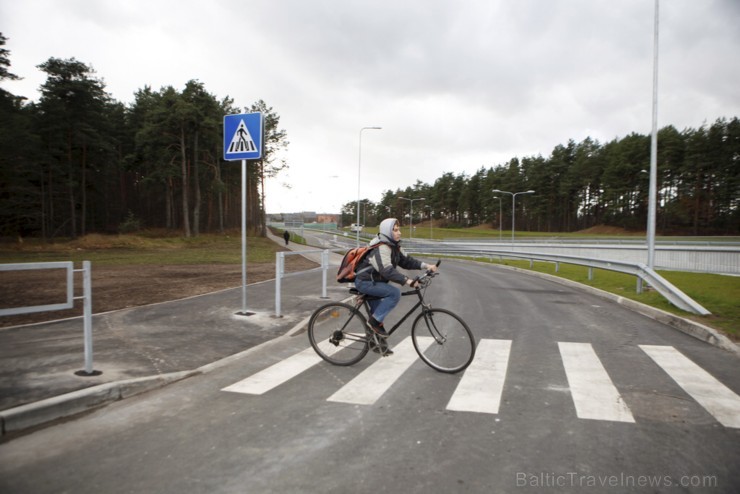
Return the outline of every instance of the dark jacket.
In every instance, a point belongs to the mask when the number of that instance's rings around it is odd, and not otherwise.
[[[370,280],[378,282],[387,282],[392,281],[401,285],[405,284],[409,278],[395,268],[400,267],[406,269],[422,269],[422,262],[404,253],[400,245],[396,244],[395,245],[382,242],[377,237],[371,241],[369,245],[381,244],[378,248],[372,249],[358,265],[356,269],[356,280]]]

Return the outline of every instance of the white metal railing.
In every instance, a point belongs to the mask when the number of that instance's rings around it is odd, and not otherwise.
[[[16,315],[41,312],[70,309],[74,307],[74,300],[83,299],[84,352],[85,366],[84,370],[78,371],[76,375],[87,376],[99,375],[101,373],[93,370],[92,312],[91,291],[91,261],[82,261],[82,269],[74,269],[74,263],[69,261],[61,262],[20,263],[10,264],[0,264],[0,271],[18,271],[29,270],[66,269],[66,301],[62,303],[30,306],[0,309],[0,316]],[[83,296],[74,296],[74,272],[83,272]]]
[[[525,240],[514,243],[469,240],[454,242],[448,241],[436,243],[441,249],[466,249],[497,252],[502,251],[513,252],[573,255],[583,257],[624,261],[636,264],[647,261],[647,247],[639,242],[626,240],[611,242],[602,241],[536,242]],[[740,246],[732,242],[673,242],[671,243],[657,243],[655,255],[655,268],[669,270],[740,275]],[[420,249],[435,248],[430,242],[415,242],[414,246]]]
[[[411,241],[404,240],[404,249],[469,249],[475,251],[541,252],[547,254],[561,254],[592,258],[624,261],[636,264],[647,261],[647,247],[644,239],[621,239],[617,238],[601,239],[533,238],[528,237],[513,242],[487,238],[475,238],[434,240],[415,238]],[[656,241],[655,262],[654,269],[737,275],[740,275],[740,243],[735,236],[724,240],[672,240],[662,239]],[[341,235],[337,237],[340,241],[344,239]]]
[[[580,265],[589,267],[589,279],[593,279],[593,268],[615,271],[632,275],[637,278],[636,292],[641,293],[643,281],[651,286],[675,306],[685,311],[702,315],[710,315],[709,311],[655,271],[643,263],[622,260],[604,259],[539,252],[528,252],[499,249],[493,249],[489,246],[482,250],[446,248],[442,245],[431,246],[420,243],[409,247],[409,250],[426,255],[441,254],[472,257],[487,257],[514,258],[545,261],[555,263],[557,272],[560,263]],[[276,314],[279,318],[281,314],[281,278],[298,273],[284,274],[284,261],[285,255],[298,255],[308,253],[321,253],[321,267],[317,268],[322,270],[322,298],[326,298],[326,289],[329,252],[343,252],[348,249],[319,249],[288,252],[280,252],[276,254],[276,291],[275,298]]]
[[[50,311],[63,310],[72,308],[74,304],[74,290],[73,279],[74,265],[71,261],[65,262],[18,263],[14,264],[0,264],[0,271],[19,271],[32,270],[55,269],[66,269],[66,301],[61,303],[19,307],[11,308],[4,308],[0,309],[0,316],[16,315]]]

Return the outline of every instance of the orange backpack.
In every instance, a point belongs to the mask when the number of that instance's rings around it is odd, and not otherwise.
[[[354,282],[356,275],[355,271],[356,267],[365,257],[371,250],[381,245],[381,242],[370,246],[357,247],[348,251],[342,259],[337,275],[337,282],[344,283]]]

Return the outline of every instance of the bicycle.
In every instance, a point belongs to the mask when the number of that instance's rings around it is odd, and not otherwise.
[[[411,328],[411,334],[413,345],[421,360],[437,371],[453,374],[466,369],[473,360],[475,353],[475,339],[473,333],[461,318],[449,310],[440,308],[432,308],[430,304],[425,303],[424,296],[432,281],[439,273],[428,271],[422,276],[417,278],[418,285],[415,289],[403,292],[402,296],[417,295],[419,300],[388,332],[388,338],[420,307],[422,312],[415,319]],[[342,302],[331,302],[317,309],[312,315],[308,324],[308,336],[312,347],[321,358],[334,365],[347,366],[357,363],[373,348],[384,356],[387,346],[380,336],[369,330],[366,317],[361,312],[363,306],[368,318],[371,314],[370,301],[378,298],[358,292],[354,287],[348,291],[355,296],[354,305]]]

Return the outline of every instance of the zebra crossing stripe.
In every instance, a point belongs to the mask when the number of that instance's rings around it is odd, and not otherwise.
[[[624,402],[590,344],[557,342],[578,418],[635,423],[630,410]],[[512,340],[482,339],[478,345],[475,358],[463,375],[447,405],[447,410],[498,414],[511,352]],[[671,346],[639,345],[641,349],[683,389],[725,427],[740,428],[740,397],[702,368]],[[392,357],[379,359],[331,396],[327,401],[366,405],[372,405],[399,379],[418,358],[409,336],[396,346]],[[323,360],[312,349],[308,348],[221,390],[223,391],[259,395],[266,393],[309,369]],[[337,348],[327,342],[321,347],[325,353],[332,354]],[[422,351],[432,343],[432,338],[419,338]]]
[[[222,389],[222,391],[260,395],[276,387],[310,368],[318,363],[322,360],[311,347],[271,366],[243,380]],[[326,353],[330,353],[333,346],[327,343],[328,347],[323,349]]]
[[[606,420],[624,422],[635,422],[630,410],[624,402],[593,349],[589,343],[578,343],[558,342],[558,344],[575,407],[577,416],[584,419]]]
[[[483,339],[477,346],[475,358],[462,377],[446,408],[450,410],[497,414],[498,413],[509,361],[512,340],[501,340]]]
[[[740,428],[740,397],[702,368],[671,346],[639,345],[641,349],[647,353],[678,385],[721,423],[724,427]]]
[[[332,395],[327,401],[365,405],[373,405],[418,358],[413,346],[411,337],[407,337],[393,348],[394,356],[381,358]],[[433,338],[419,338],[419,344],[425,348],[431,344]]]

